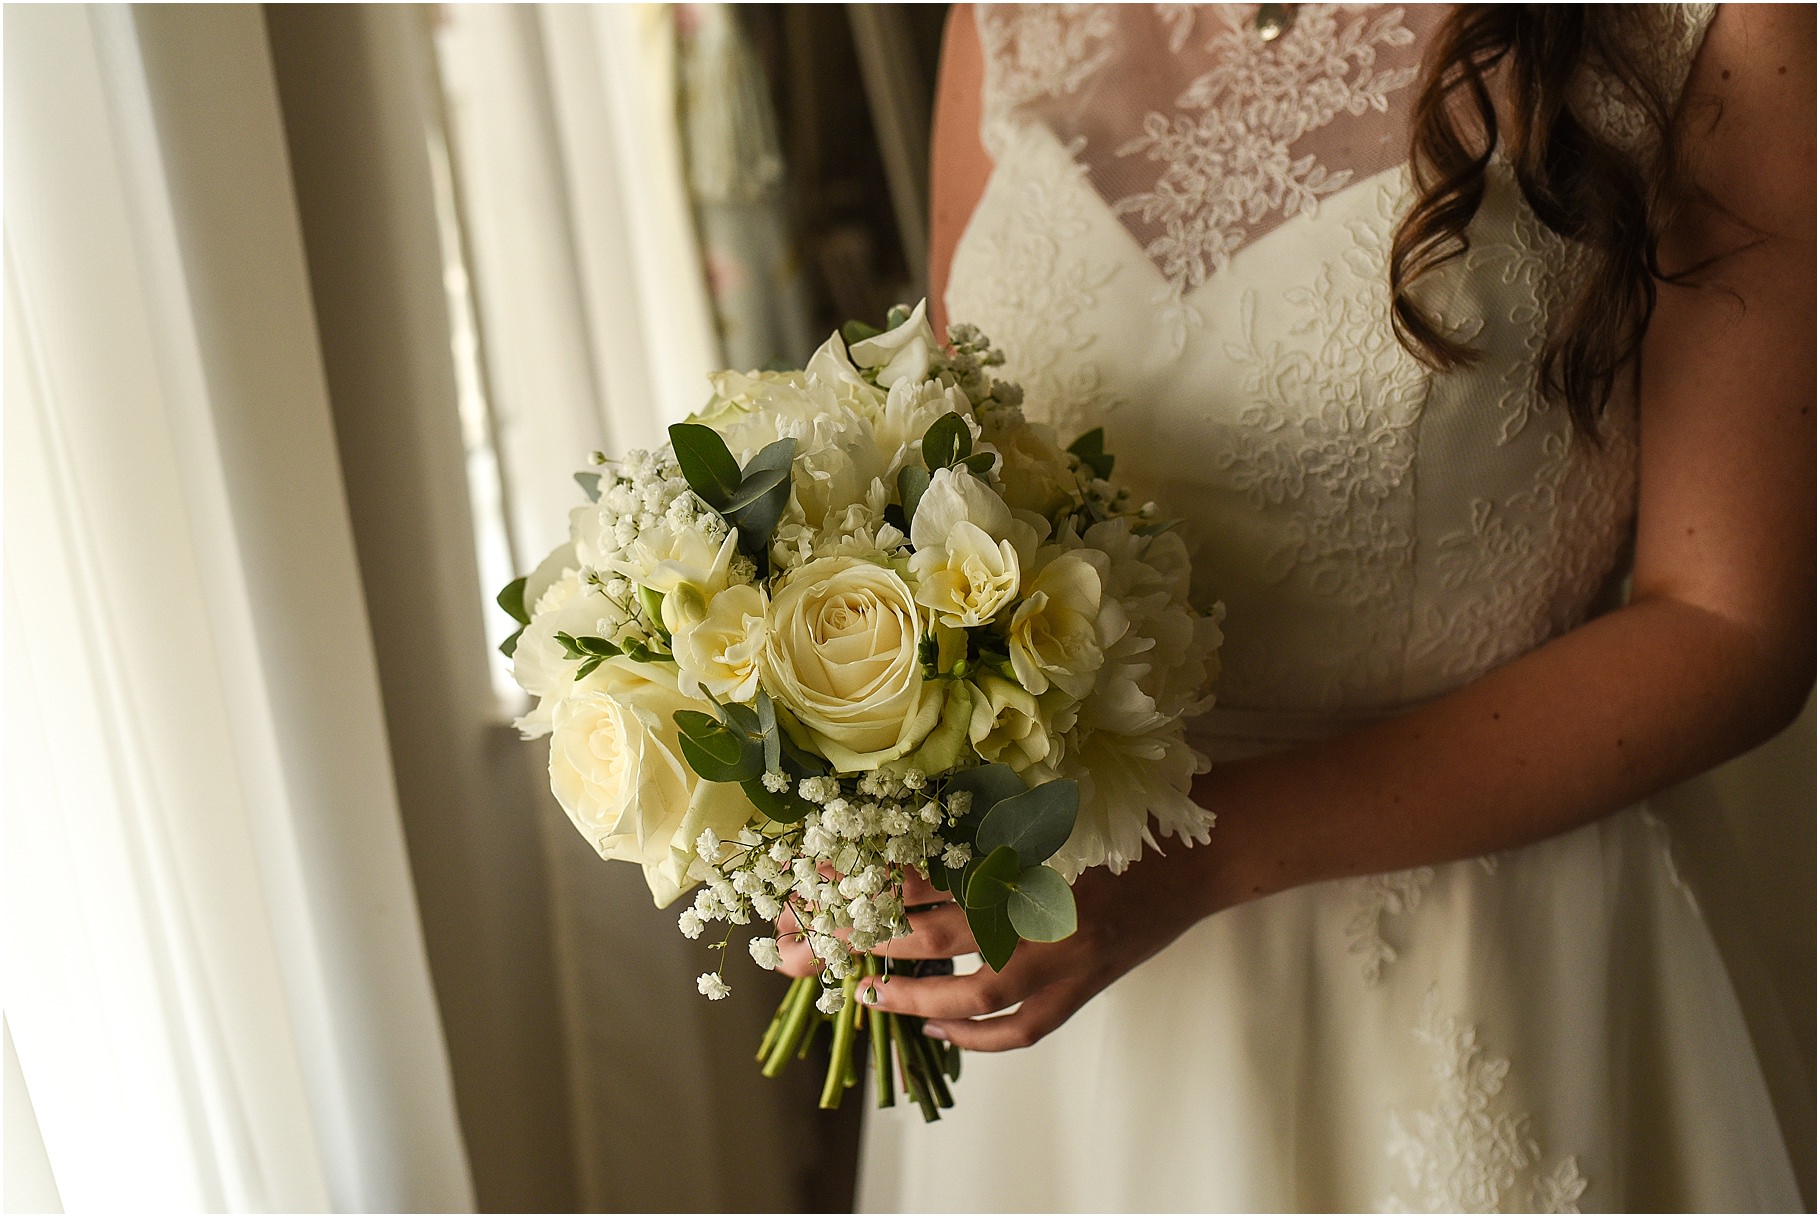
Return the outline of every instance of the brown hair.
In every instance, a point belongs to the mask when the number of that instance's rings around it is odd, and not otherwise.
[[[1501,139],[1522,195],[1544,225],[1581,248],[1586,270],[1559,316],[1551,317],[1536,376],[1545,400],[1564,402],[1579,432],[1596,438],[1599,419],[1620,375],[1632,370],[1656,299],[1657,281],[1676,281],[1692,271],[1665,276],[1657,260],[1658,242],[1682,195],[1684,174],[1679,166],[1671,101],[1637,60],[1636,5],[1463,5],[1446,19],[1430,48],[1424,86],[1414,106],[1411,165],[1418,200],[1395,233],[1390,261],[1394,330],[1405,349],[1435,369],[1451,369],[1476,359],[1475,349],[1442,331],[1410,298],[1414,282],[1467,252],[1467,227],[1484,199],[1487,168]],[[1589,129],[1567,102],[1581,66],[1592,65],[1629,96],[1654,132],[1653,153],[1642,164]],[[1488,75],[1501,65],[1512,130],[1502,133]]]

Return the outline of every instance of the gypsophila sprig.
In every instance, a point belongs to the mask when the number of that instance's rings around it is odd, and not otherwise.
[[[1067,445],[1026,415],[1023,389],[996,376],[1006,359],[975,326],[956,325],[938,342],[921,306],[894,309],[885,331],[850,323],[798,370],[715,374],[711,402],[657,449],[593,458],[566,542],[498,601],[523,627],[505,646],[535,707],[518,722],[526,736],[549,736],[551,787],[568,815],[603,857],[638,862],[659,906],[693,895],[677,916],[678,931],[721,956],[696,984],[710,1001],[729,995],[725,964],[736,926],[778,926],[747,940],[756,967],[776,970],[792,952],[814,959],[816,974],[795,981],[760,1045],[764,1072],[776,1075],[824,1022],[834,1045],[822,1102],[831,1107],[856,1076],[855,1043],[870,1041],[879,1102],[895,1101],[894,1073],[930,1120],[950,1101],[960,1053],[856,999],[904,967],[872,952],[909,931],[908,884],[926,882],[963,909],[986,966],[1002,969],[1022,941],[1056,941],[1075,927],[1069,881],[1090,865],[1122,870],[1161,834],[1204,842],[1213,818],[1188,797],[1190,780],[1208,763],[1185,742],[1185,721],[1208,705],[1220,636],[1218,607],[1190,605],[1187,551],[1157,507],[1112,481],[1114,460],[1097,428]]]

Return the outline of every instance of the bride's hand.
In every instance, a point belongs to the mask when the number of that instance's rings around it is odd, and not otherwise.
[[[1057,1028],[1100,991],[1168,944],[1195,922],[1222,905],[1212,873],[1213,852],[1207,848],[1188,849],[1172,843],[1168,856],[1150,854],[1118,877],[1099,867],[1084,873],[1074,885],[1079,927],[1072,936],[1055,943],[1021,942],[1002,973],[984,967],[970,975],[917,978],[894,976],[875,987],[877,1009],[926,1018],[926,1033],[969,1050],[1000,1051],[1031,1045]],[[913,933],[877,948],[876,954],[897,958],[945,958],[977,951],[963,911],[946,895],[916,880],[906,885],[906,905],[931,904],[910,916]]]

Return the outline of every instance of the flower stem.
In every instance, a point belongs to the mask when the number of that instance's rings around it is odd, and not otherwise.
[[[850,1006],[856,1004],[855,993],[857,979],[849,977],[843,984],[842,992],[847,1004],[834,1016],[832,1042],[829,1066],[820,1099],[821,1109],[833,1109],[838,1107],[848,1082],[848,1074],[853,1055],[855,1023]]]
[[[764,1076],[772,1078],[779,1076],[795,1051],[814,1010],[815,991],[820,987],[814,977],[797,979],[786,1001],[788,1011],[762,1070]]]

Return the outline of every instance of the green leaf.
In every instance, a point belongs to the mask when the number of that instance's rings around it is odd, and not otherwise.
[[[887,311],[886,326],[888,330],[897,328],[905,324],[909,319],[912,313],[910,306],[901,303],[893,306]]]
[[[748,736],[755,738],[762,738],[763,728],[757,713],[752,707],[736,703],[729,703],[721,707],[724,719],[730,727]]]
[[[599,656],[591,656],[580,665],[575,674],[575,680],[579,681],[584,679],[588,676],[603,662],[605,657]]]
[[[988,452],[979,452],[967,457],[960,463],[977,477],[984,479],[990,472],[995,459],[993,454]]]
[[[928,471],[951,467],[972,453],[972,435],[965,422],[957,412],[949,412],[934,422],[926,433],[921,446]]]
[[[673,713],[672,717],[681,734],[686,737],[702,740],[717,734],[727,734],[727,729],[717,718],[704,712],[691,710],[678,710]]]
[[[1095,428],[1077,438],[1067,450],[1076,456],[1101,479],[1110,477],[1115,459],[1104,451],[1104,428]]]
[[[965,911],[969,926],[984,962],[996,972],[1001,971],[1013,955],[1019,940],[1018,934],[1010,920],[1006,905],[1000,904],[981,908],[967,907]]]
[[[601,478],[600,473],[578,472],[573,475],[576,482],[592,502],[598,502],[600,495],[599,485]]]
[[[784,438],[767,445],[759,451],[745,467],[742,477],[747,478],[760,471],[771,469],[789,469],[794,458],[796,443],[794,438]]]
[[[1070,936],[1077,927],[1076,907],[1070,886],[1057,871],[1047,866],[1038,865],[1026,868],[1018,878],[1006,904],[1006,910],[1012,925],[1021,939],[1038,942],[1055,942]]]
[[[850,320],[843,325],[840,332],[844,342],[850,346],[883,333],[884,331],[858,320]]]
[[[1010,848],[1015,852],[1022,867],[1034,867],[1050,858],[1067,840],[1073,830],[1079,807],[1079,791],[1077,782],[1067,779],[1055,779],[997,802],[981,821],[976,840],[981,853],[994,853],[1001,848]]]
[[[525,628],[521,626],[499,645],[498,650],[508,658],[514,657],[517,646]]]
[[[574,637],[566,632],[556,632],[553,637],[564,650],[564,657],[568,659],[576,659],[583,658],[586,653],[582,651]]]
[[[790,468],[786,466],[781,468],[761,469],[746,476],[733,496],[722,508],[723,514],[731,517],[778,489],[781,484],[787,484],[790,477]]]
[[[945,793],[950,794],[965,791],[973,795],[972,804],[967,814],[960,819],[960,825],[970,841],[988,811],[1000,801],[1023,793],[1026,789],[1023,782],[1011,767],[1002,763],[996,763],[962,771],[953,775],[947,780]]]
[[[798,370],[795,365],[783,356],[773,356],[760,366],[762,371],[771,372],[790,372]]]
[[[969,909],[1004,904],[1012,894],[1024,869],[1019,861],[1015,850],[1006,845],[993,850],[974,868],[966,886],[965,903]]]
[[[721,436],[711,428],[701,424],[680,423],[669,426],[669,435],[679,465],[691,489],[711,507],[719,510],[738,489],[741,482],[740,470]]]
[[[754,807],[776,823],[783,824],[795,823],[806,817],[815,806],[790,791],[781,793],[773,792],[764,786],[761,778],[750,778],[741,782],[741,787]]]
[[[529,625],[530,616],[524,603],[524,595],[528,577],[521,577],[514,580],[501,590],[495,602],[510,616],[522,625]]]
[[[831,767],[825,759],[800,747],[786,731],[780,732],[779,739],[782,754],[789,772],[798,777],[826,775],[831,772]]]
[[[575,637],[572,640],[577,649],[592,657],[608,658],[620,655],[621,651],[618,646],[606,639],[594,636]]]
[[[680,749],[685,760],[698,776],[707,781],[740,783],[759,777],[763,769],[762,746],[757,740],[744,740],[722,728],[722,735],[701,742],[686,735],[679,738]]]
[[[899,471],[897,486],[906,526],[913,523],[916,510],[923,495],[931,485],[931,475],[927,470],[911,465],[907,465]]]
[[[749,555],[760,556],[767,550],[776,525],[788,503],[791,489],[791,466],[795,449],[795,440],[786,438],[767,445],[747,465],[738,490],[722,509],[724,516],[739,530],[741,546]]]

